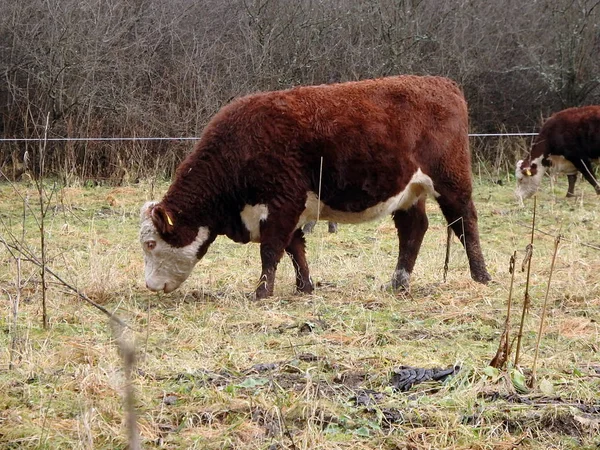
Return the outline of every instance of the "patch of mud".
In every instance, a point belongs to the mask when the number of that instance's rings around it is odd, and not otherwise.
[[[597,435],[600,431],[600,404],[591,404],[563,399],[559,397],[549,398],[545,397],[533,398],[516,394],[503,394],[496,392],[487,392],[481,396],[489,403],[485,409],[496,408],[495,420],[500,420],[509,432],[513,434],[529,430],[536,434],[547,432],[570,436],[578,438]],[[526,409],[514,409],[501,406],[503,402],[511,404],[527,405]],[[470,420],[477,420],[476,416]]]
[[[337,375],[333,380],[336,383],[341,384],[351,389],[356,388],[360,386],[369,379],[368,373],[362,372],[354,372],[348,371]]]

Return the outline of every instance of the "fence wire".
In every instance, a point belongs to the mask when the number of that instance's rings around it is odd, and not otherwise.
[[[0,138],[0,142],[70,142],[93,141],[184,141],[199,140],[201,137],[193,136],[169,137],[150,137],[59,137],[43,139],[45,138]],[[506,137],[529,136],[535,136],[539,133],[470,133],[468,137]]]

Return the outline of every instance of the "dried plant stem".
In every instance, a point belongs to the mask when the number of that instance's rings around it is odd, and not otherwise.
[[[534,387],[536,380],[536,373],[540,342],[542,337],[546,314],[550,287],[555,265],[555,263],[559,245],[561,240],[561,235],[558,235],[555,240],[554,247],[554,251],[552,259],[548,281],[541,315],[540,322],[536,344],[533,364],[531,377],[530,382],[530,387]]]
[[[516,250],[510,258],[509,269],[511,276],[507,306],[507,313],[503,333],[500,340],[499,347],[496,354],[490,363],[490,366],[500,369],[505,365],[509,358],[511,349],[510,340],[510,322],[512,302],[512,295],[514,283],[515,267],[517,253]]]
[[[321,196],[322,183],[323,167],[323,157],[320,158],[319,177],[318,194],[317,199],[319,205]],[[319,247],[317,257],[318,265],[320,270],[321,263],[321,259],[323,252],[323,237],[324,236],[320,235],[319,242]],[[321,208],[317,207],[316,223],[318,223],[320,219],[320,214]],[[315,282],[313,287],[315,294],[317,291],[317,285]]]
[[[514,364],[517,366],[519,362],[520,358],[521,343],[522,339],[525,317],[529,308],[530,304],[529,288],[531,268],[531,261],[533,253],[533,247],[535,228],[536,214],[537,200],[537,196],[534,196],[533,216],[532,220],[530,242],[527,247],[525,257],[523,261],[522,270],[524,270],[527,264],[527,272],[525,290],[522,312],[517,340],[517,345]]]
[[[18,330],[18,315],[21,296],[21,259],[17,257],[16,262],[17,269],[16,278],[16,294],[13,300],[8,293],[12,301],[12,312],[11,341],[9,361],[9,370],[14,369],[14,360],[19,339]]]
[[[562,236],[560,241],[573,243],[577,245],[596,250],[600,251],[600,246],[578,241],[579,240],[569,239]],[[536,232],[545,235],[554,237],[556,233],[547,232],[538,228],[539,229],[535,229]],[[517,222],[518,225],[526,228],[531,229],[530,225]]]
[[[135,364],[135,348],[131,341],[125,337],[125,329],[117,322],[111,322],[118,347],[123,363],[125,377],[124,396],[124,403],[126,418],[126,425],[128,436],[128,449],[133,450],[137,450],[141,449],[140,438],[137,423],[137,416],[135,408],[135,395],[132,382],[132,375]]]
[[[53,277],[63,286],[74,293],[80,298],[105,314],[110,320],[115,322],[122,326],[133,330],[133,328],[124,322],[117,316],[112,313],[102,306],[98,304],[63,279],[50,268],[46,265],[43,270]],[[23,256],[25,260],[32,263],[42,269],[42,262],[29,251],[23,247],[19,243],[15,244],[8,243],[1,235],[0,237],[0,241],[9,251],[14,259],[19,257],[13,252],[15,252]]]
[[[38,192],[40,211],[39,229],[40,235],[40,271],[42,291],[42,320],[44,329],[48,329],[48,320],[46,300],[47,295],[46,276],[46,253],[45,230],[45,217],[47,209],[47,204],[45,206],[43,180],[44,182],[45,158],[45,153],[47,142],[47,138],[49,123],[49,112],[46,118],[46,122],[44,130],[44,139],[42,145],[40,146],[39,163],[39,179],[36,179],[36,184]]]
[[[147,307],[147,312],[146,331],[144,347],[144,352],[143,361],[145,362],[147,356],[148,348],[149,337],[150,323],[150,317],[151,319],[150,310],[150,297],[148,298]],[[159,298],[160,300],[160,293],[158,293]]]
[[[447,229],[446,251],[444,263],[443,279],[444,284],[445,283],[447,279],[447,275],[449,267],[450,254],[450,250],[452,237],[452,230],[448,224]]]
[[[457,236],[459,240],[463,245],[466,250],[466,242],[464,228],[464,224],[463,217],[459,217],[459,218],[455,220],[447,225],[447,233],[446,252],[444,265],[443,280],[445,283],[447,276],[449,266],[450,254],[450,249],[453,232],[452,227],[456,222],[461,221],[462,233],[460,236]]]

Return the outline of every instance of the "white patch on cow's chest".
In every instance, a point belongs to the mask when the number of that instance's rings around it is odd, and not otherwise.
[[[298,226],[300,227],[309,221],[318,219],[333,221],[341,223],[360,223],[381,218],[399,210],[406,210],[413,206],[417,201],[429,195],[436,197],[440,195],[434,189],[433,182],[430,177],[422,172],[420,167],[412,177],[405,189],[396,195],[378,204],[368,208],[360,212],[349,212],[336,210],[331,208],[319,200],[317,196],[314,192],[309,192],[306,203],[306,207],[300,218]]]
[[[255,205],[246,205],[240,214],[243,223],[250,235],[250,240],[253,242],[260,242],[260,223],[266,220],[269,213],[267,205],[261,204]]]

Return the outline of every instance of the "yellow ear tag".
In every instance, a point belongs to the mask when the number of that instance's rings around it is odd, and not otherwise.
[[[531,176],[532,174],[530,170],[528,169],[527,168],[525,172],[527,176]]]
[[[169,214],[167,213],[165,213],[167,219],[167,223],[171,226],[173,226],[173,222]]]

